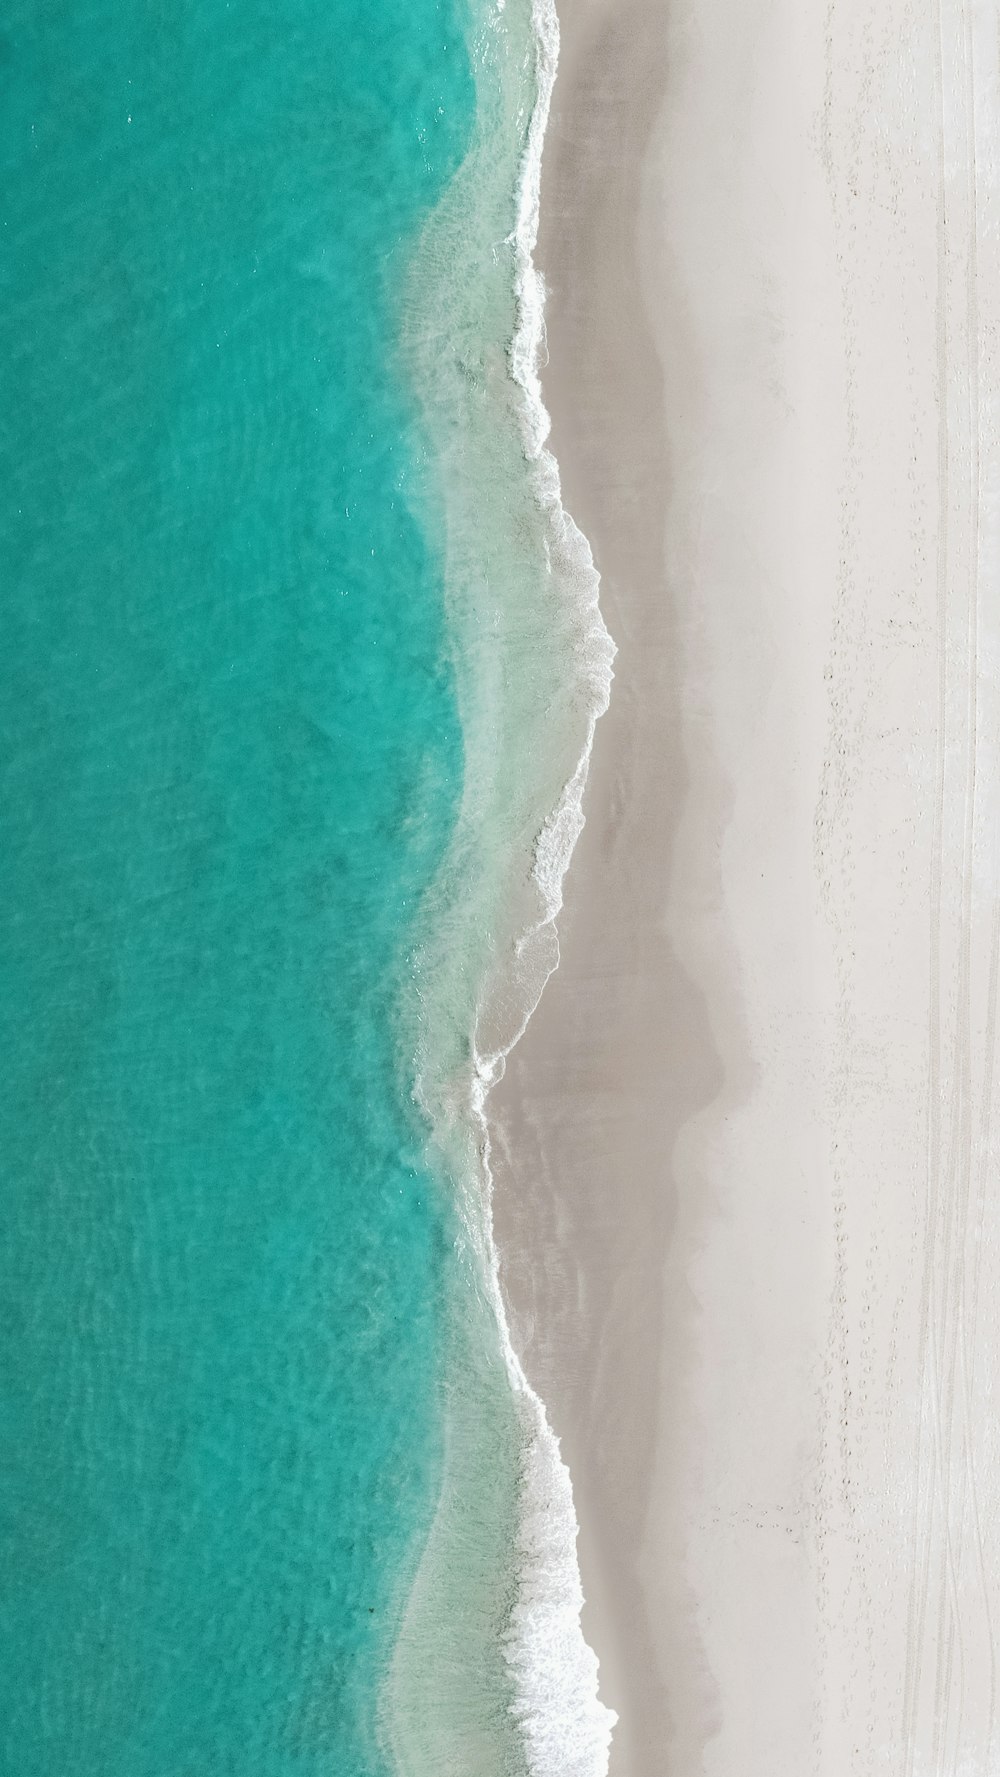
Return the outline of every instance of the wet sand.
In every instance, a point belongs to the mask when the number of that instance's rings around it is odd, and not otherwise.
[[[703,1002],[666,931],[664,909],[677,827],[691,778],[682,747],[680,620],[666,572],[661,528],[669,474],[662,371],[640,287],[637,224],[643,158],[666,87],[666,38],[657,8],[632,2],[618,8],[597,4],[562,8],[562,52],[545,152],[538,260],[548,281],[549,361],[543,380],[566,504],[591,538],[601,572],[603,613],[618,647],[611,707],[600,725],[587,790],[587,822],[571,867],[560,928],[561,962],[493,1100],[499,1131],[495,1217],[514,1334],[532,1381],[547,1403],[575,1484],[585,1596],[584,1630],[601,1659],[602,1695],[619,1713],[612,1769],[651,1772],[670,1735],[667,1676],[671,1669],[710,1714],[710,1694],[688,1636],[681,1571],[674,1562],[678,1607],[668,1623],[652,1609],[638,1558],[648,1514],[659,1414],[682,1379],[683,1364],[664,1366],[666,1265],[677,1216],[672,1150],[689,1116],[715,1098],[724,1081]]]
[[[705,0],[683,9],[632,0],[562,0],[563,50],[543,173],[540,261],[550,287],[546,391],[567,506],[592,540],[618,656],[611,708],[598,729],[583,835],[566,884],[561,962],[497,1092],[496,1223],[515,1341],[561,1439],[578,1503],[586,1633],[601,1658],[602,1694],[618,1711],[611,1777],[841,1777],[998,1768],[993,1625],[1000,1607],[997,1136],[993,1114],[1000,794],[1000,477],[997,10],[944,5],[939,26],[906,8]]]

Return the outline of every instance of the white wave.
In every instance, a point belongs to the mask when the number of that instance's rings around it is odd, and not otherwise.
[[[542,397],[539,369],[544,345],[545,284],[533,261],[538,231],[542,152],[559,52],[558,18],[553,0],[533,0],[537,93],[523,158],[515,235],[517,323],[510,351],[511,374],[522,395],[519,416],[525,453],[537,497],[548,519],[550,564],[579,608],[578,666],[588,706],[585,741],[577,766],[536,840],[531,876],[541,900],[541,917],[519,936],[514,949],[525,1003],[520,1027],[503,1049],[475,1054],[474,1113],[479,1125],[487,1187],[492,1187],[487,1102],[489,1090],[502,1074],[505,1058],[524,1030],[559,956],[555,922],[563,901],[563,880],[584,821],[582,805],[596,723],[608,706],[615,649],[599,611],[599,578],[587,541],[563,507],[558,464],[546,445],[551,423]],[[515,1685],[515,1712],[523,1735],[532,1777],[606,1777],[615,1713],[599,1701],[597,1657],[584,1638],[580,1620],[583,1597],[576,1547],[578,1532],[570,1476],[541,1400],[531,1387],[511,1343],[499,1281],[496,1251],[490,1238],[487,1265],[510,1378],[522,1419],[524,1454],[520,1487],[519,1590],[504,1651]],[[531,952],[535,967],[521,967]]]
[[[588,543],[563,507],[558,466],[546,444],[550,427],[538,374],[544,347],[545,284],[535,265],[542,153],[560,44],[554,0],[530,0],[535,83],[518,178],[515,226],[505,245],[512,257],[516,315],[501,396],[474,295],[486,257],[477,217],[507,214],[504,155],[526,71],[518,42],[508,64],[498,43],[514,8],[488,0],[473,63],[484,72],[480,131],[463,169],[426,231],[408,313],[410,361],[441,456],[450,618],[456,639],[456,682],[467,753],[463,804],[449,856],[428,901],[425,942],[414,962],[413,988],[418,1015],[415,1097],[433,1132],[432,1150],[457,1187],[458,1205],[476,1262],[476,1281],[488,1295],[519,1420],[517,1588],[503,1649],[514,1698],[513,1713],[531,1777],[606,1777],[615,1714],[599,1700],[597,1659],[581,1631],[582,1592],[571,1481],[557,1438],[511,1344],[488,1205],[492,1191],[488,1099],[560,956],[555,922],[562,906],[564,876],[584,822],[582,805],[596,723],[608,705],[615,649],[598,608],[599,579]],[[494,469],[493,439],[504,439],[512,405],[530,494],[532,547],[540,529],[544,563],[560,603],[552,661],[567,642],[566,677],[554,690],[553,755],[562,759],[558,773],[542,758],[536,797],[528,751],[515,761],[524,774],[512,819],[508,806],[499,824],[510,843],[502,860],[487,840],[501,772],[496,739],[517,716],[503,707],[515,674],[483,644],[493,622],[481,590],[491,579],[476,560],[477,504],[468,498],[470,461],[480,473]],[[407,1611],[387,1700],[386,1732],[397,1769],[407,1777],[472,1768],[463,1724],[454,1735],[425,1722],[423,1706],[433,1666],[434,1615],[428,1603],[455,1570],[455,1495],[446,1482]],[[468,439],[482,423],[479,391],[488,385],[496,402],[489,454],[468,453]],[[512,848],[522,845],[527,811],[535,833],[527,897]],[[487,878],[497,863],[502,890],[494,898]],[[470,1071],[467,1035],[470,1012],[475,1025]],[[492,267],[510,261],[489,245]],[[537,633],[538,605],[524,633]]]

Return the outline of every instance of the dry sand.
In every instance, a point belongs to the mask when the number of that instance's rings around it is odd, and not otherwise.
[[[560,966],[498,1092],[497,1227],[516,1340],[563,1443],[577,1497],[587,1634],[601,1658],[603,1695],[620,1712],[611,1777],[939,1777],[1000,1771],[993,1624],[1000,1616],[1000,1254],[994,1076],[1000,810],[1000,243],[998,5],[916,7],[901,0],[562,0],[563,55],[544,167],[539,257],[550,283],[548,397],[567,504],[593,542],[618,655],[612,707],[598,731],[584,833],[568,881]]]

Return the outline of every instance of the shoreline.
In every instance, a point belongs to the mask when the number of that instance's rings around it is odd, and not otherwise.
[[[399,1769],[521,1768],[598,1777],[605,1771],[611,1718],[598,1700],[594,1656],[581,1635],[576,1530],[569,1480],[541,1403],[515,1353],[503,1304],[489,1209],[491,1186],[488,1097],[530,1018],[559,954],[555,929],[564,875],[582,823],[579,807],[597,721],[606,707],[613,649],[597,605],[597,578],[588,546],[563,509],[536,366],[543,340],[543,288],[534,263],[539,173],[555,64],[557,22],[553,0],[522,0],[503,20],[485,7],[471,46],[479,99],[469,152],[419,238],[409,294],[413,380],[435,445],[444,497],[445,597],[465,751],[463,795],[448,853],[424,906],[424,939],[415,953],[416,1100],[427,1120],[433,1168],[456,1192],[459,1283],[445,1390],[444,1468],[438,1505],[410,1593],[388,1680],[386,1730]],[[449,1670],[459,1675],[452,1707],[428,1708]]]
[[[637,233],[642,158],[665,83],[663,27],[647,0],[620,10],[592,0],[571,18],[560,8],[561,52],[543,158],[538,264],[545,279],[549,357],[541,378],[565,507],[590,541],[601,576],[600,607],[618,651],[610,706],[598,725],[584,799],[586,822],[565,881],[559,926],[560,962],[490,1101],[495,1137],[494,1223],[513,1342],[558,1436],[573,1486],[584,1599],[582,1631],[600,1661],[600,1699],[618,1712],[609,1769],[654,1775],[669,1734],[665,1665],[680,1662],[697,1689],[697,1653],[650,1618],[640,1577],[621,1557],[640,1545],[652,1485],[653,1435],[661,1391],[662,1281],[673,1206],[661,1146],[714,1092],[718,1069],[697,1000],[657,923],[685,776],[679,733],[676,638],[655,511],[667,475],[662,376],[639,288]],[[643,1174],[643,1188],[627,1201],[608,1184],[625,1162]],[[648,1112],[667,1077],[674,1081],[666,1128],[651,1128]],[[657,808],[666,758],[672,766],[673,793]],[[592,1015],[603,1024],[600,1044],[587,1031]],[[631,758],[645,764],[644,782],[624,764]],[[621,1274],[629,1278],[629,1300],[617,1292]],[[629,1388],[621,1391],[621,1360],[630,1370]]]

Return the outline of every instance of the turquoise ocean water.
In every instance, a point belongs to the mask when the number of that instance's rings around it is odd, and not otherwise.
[[[517,197],[538,83],[536,24],[521,0],[473,15],[460,0],[183,0],[174,8],[96,0],[13,0],[0,43],[0,539],[0,1190],[0,1548],[0,1768],[14,1777],[435,1777],[535,1770],[518,1659],[527,1425],[494,1291],[473,1071],[483,1006],[527,1004],[522,986],[490,989],[522,912],[540,831],[579,759],[596,698],[582,660],[590,630],[552,575],[545,503],[531,482],[509,346],[518,323]],[[520,755],[545,732],[543,767],[525,775]]]

